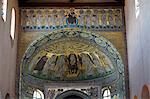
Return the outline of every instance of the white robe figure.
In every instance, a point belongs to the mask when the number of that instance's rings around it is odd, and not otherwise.
[[[52,55],[48,60],[47,64],[45,65],[42,72],[44,73],[42,74],[47,74],[45,75],[49,74],[49,72],[53,71],[54,73],[54,69],[56,64],[56,60],[57,56],[56,55]]]
[[[82,63],[84,67],[85,65],[85,71],[87,76],[92,76],[94,73],[94,66],[92,65],[94,65],[91,60],[89,55],[84,53],[80,53],[82,54],[80,55],[82,59]]]
[[[64,76],[65,67],[66,61],[65,57],[66,59],[65,55],[62,55],[58,56],[56,63],[56,65],[54,69],[55,71],[55,75],[57,78],[60,77],[63,79],[62,77]]]
[[[101,18],[102,26],[106,26],[107,24],[107,16],[105,10],[102,10],[102,14]]]
[[[99,56],[98,55],[94,53],[90,53],[91,56],[94,64],[99,73],[103,73],[104,72],[104,68],[105,67],[101,66]]]

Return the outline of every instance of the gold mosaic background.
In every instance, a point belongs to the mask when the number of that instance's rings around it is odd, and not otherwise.
[[[117,49],[121,55],[123,61],[125,64],[126,53],[125,38],[125,37],[124,33],[120,32],[94,32],[97,33],[99,35],[101,35],[105,38],[109,40]],[[23,32],[21,33],[20,34],[19,39],[18,43],[19,41],[18,48],[18,61],[20,62],[27,48],[32,42],[40,37],[46,33],[38,32]]]

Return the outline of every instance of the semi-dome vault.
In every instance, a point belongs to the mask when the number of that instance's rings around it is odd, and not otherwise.
[[[120,56],[117,50],[108,40],[101,36],[99,36],[94,33],[88,33],[79,31],[71,30],[68,30],[64,31],[58,31],[47,34],[35,41],[30,45],[25,53],[24,57],[22,61],[22,65],[23,69],[22,70],[24,79],[30,78],[35,80],[40,79],[42,82],[47,81],[75,81],[96,80],[100,80],[106,84],[106,83],[110,83],[118,79],[120,74],[124,73],[124,67]]]

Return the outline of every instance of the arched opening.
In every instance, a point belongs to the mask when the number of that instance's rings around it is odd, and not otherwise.
[[[142,90],[142,94],[141,99],[150,99],[150,97],[149,90],[147,85],[144,85]]]
[[[62,99],[84,99],[80,97],[81,96],[73,95],[69,95],[71,96],[67,96]]]
[[[44,94],[39,90],[35,90],[33,94],[33,99],[44,99]]]
[[[10,96],[8,92],[5,96],[5,99],[10,99]]]
[[[12,8],[11,17],[11,24],[10,35],[12,39],[13,41],[15,37],[15,25],[16,21],[15,23],[16,19],[15,8]]]
[[[105,89],[103,95],[103,99],[111,99],[111,93],[109,89]]]
[[[134,99],[138,99],[138,97],[136,96],[134,96]]]
[[[69,90],[67,91],[66,91],[56,96],[56,99],[91,99],[88,95],[78,90]]]

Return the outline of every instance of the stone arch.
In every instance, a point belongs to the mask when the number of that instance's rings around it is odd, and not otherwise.
[[[82,99],[91,99],[88,95],[80,91],[76,90],[68,90],[62,93],[57,96],[56,95],[56,99],[65,99],[67,97],[72,96],[76,96],[81,98]]]
[[[36,89],[33,93],[33,99],[38,99],[36,98],[44,99],[44,95],[42,91],[38,89]]]
[[[149,90],[147,85],[144,85],[142,89],[141,98],[142,99],[150,99],[150,95]]]

